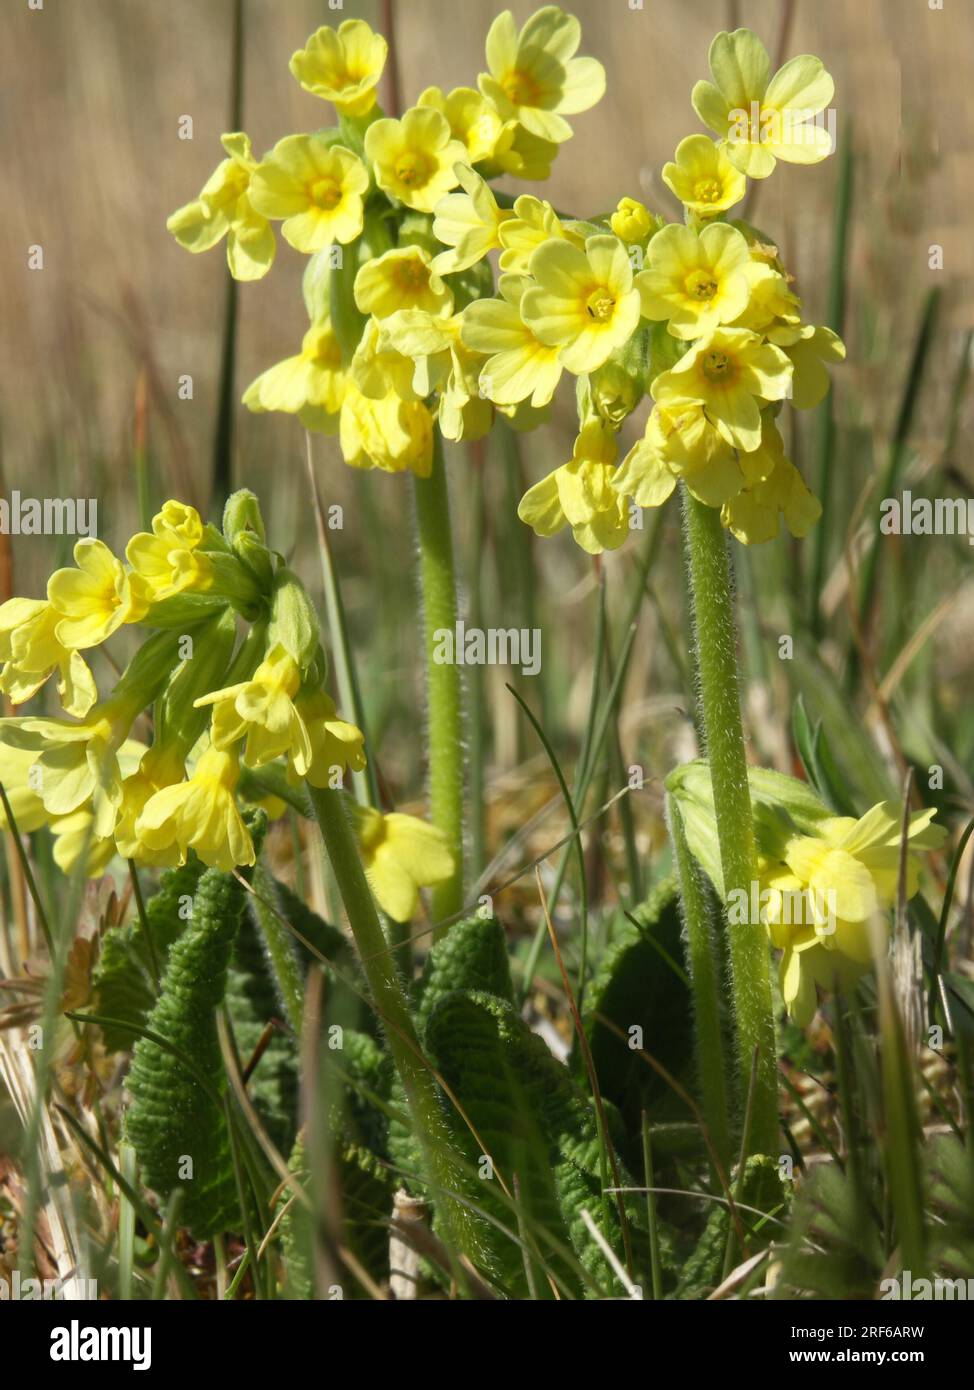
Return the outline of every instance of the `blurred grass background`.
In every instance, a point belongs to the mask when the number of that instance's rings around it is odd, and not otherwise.
[[[899,483],[938,496],[972,491],[965,449],[972,409],[964,389],[971,326],[974,9],[951,0],[939,11],[920,0],[648,0],[577,0],[583,46],[606,64],[609,91],[596,109],[579,117],[547,184],[502,186],[541,193],[560,208],[595,215],[629,193],[673,217],[679,212],[658,174],[680,138],[701,128],[689,101],[715,31],[746,23],[774,53],[816,52],[835,77],[840,154],[814,169],[781,167],[755,190],[747,213],[779,244],[814,323],[827,317],[842,142],[851,141],[853,188],[843,275],[848,363],[833,372],[835,429],[824,455],[832,495],[822,547],[781,538],[751,555],[735,547],[743,601],[748,716],[756,760],[791,769],[790,711],[800,689],[813,719],[821,718],[856,799],[876,799],[898,785],[902,759],[948,766],[947,796],[970,800],[974,721],[969,711],[972,550],[964,540],[884,538],[878,553],[877,620],[857,653],[849,614],[847,557],[857,564],[875,536],[879,499],[867,490],[886,466],[900,421]],[[227,273],[222,250],[191,258],[165,232],[166,215],[195,195],[222,155],[218,137],[230,124],[233,0],[46,0],[42,11],[5,0],[0,26],[0,149],[7,193],[0,233],[0,492],[98,498],[100,535],[118,550],[139,524],[135,438],[146,428],[150,502],[176,495],[209,510]],[[483,626],[541,625],[543,675],[520,684],[569,753],[582,737],[592,689],[597,571],[567,535],[539,544],[514,516],[520,488],[569,457],[575,425],[567,387],[550,429],[451,455],[454,514],[471,601]],[[362,673],[370,726],[394,800],[421,794],[422,684],[414,615],[409,480],[345,469],[334,440],[317,438],[314,452],[323,504],[344,507],[344,528],[331,537]],[[647,591],[618,721],[621,758],[659,776],[694,750],[678,507],[673,501],[653,529],[605,559],[611,651],[619,652],[629,603],[648,555]],[[291,78],[287,60],[317,26],[358,15],[380,26],[380,5],[350,1],[337,11],[324,0],[244,0],[243,123],[259,155],[284,134],[330,123],[333,113]],[[272,539],[314,583],[317,563],[300,427],[287,416],[251,416],[236,406],[233,481],[259,492]],[[476,85],[487,27],[502,5],[487,0],[392,0],[404,104],[428,85]],[[490,668],[470,675],[487,742],[495,846],[543,793],[522,774],[545,764],[504,682],[511,673]],[[281,242],[272,274],[241,289],[235,402],[258,371],[297,350],[306,321],[299,288],[304,259]],[[3,544],[3,593],[41,593],[46,573],[69,558],[71,538],[12,538]],[[816,487],[823,414],[786,412],[792,455]],[[915,346],[931,291],[940,291],[922,359]],[[641,849],[663,838],[657,815],[642,818]],[[509,822],[506,776],[515,771],[523,799]],[[809,596],[818,553],[824,587],[821,611]],[[795,660],[777,660],[780,635],[795,637]],[[28,270],[28,247],[43,246],[44,271]],[[943,270],[929,269],[930,246],[943,246]],[[183,374],[193,376],[193,400],[176,395]],[[521,23],[536,5],[519,0],[510,6]],[[915,408],[903,414],[912,361]],[[183,116],[193,117],[193,140],[178,139]],[[627,427],[627,439],[643,426],[645,406]]]

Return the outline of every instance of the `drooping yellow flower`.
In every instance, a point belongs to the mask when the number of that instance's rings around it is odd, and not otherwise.
[[[336,31],[327,26],[320,27],[308,40],[304,48],[294,53],[290,61],[290,70],[305,90],[333,103],[340,114],[359,117],[371,110],[376,101],[375,89],[381,77],[388,52],[386,40],[358,18],[342,22]]]
[[[800,1026],[809,1024],[816,1008],[816,984],[826,989],[847,988],[873,963],[870,924],[895,901],[898,885],[902,808],[893,802],[876,804],[860,819],[844,817],[822,820],[815,836],[795,835],[774,855],[764,854],[759,861],[760,883],[770,893],[766,919],[773,944],[784,950],[781,966],[782,992],[790,1013]],[[941,846],[946,831],[930,823],[935,813],[932,809],[910,815],[907,860],[907,897],[913,897],[919,889],[920,854]]]
[[[365,155],[374,165],[376,181],[382,190],[408,207],[421,212],[432,212],[440,198],[459,183],[455,166],[467,162],[465,145],[452,137],[448,120],[438,111],[429,107],[415,107],[408,110],[401,120],[382,118],[368,127],[365,137]]]
[[[297,415],[306,429],[335,433],[338,428],[338,415],[344,398],[346,378],[343,368],[340,344],[328,321],[313,323],[304,335],[301,352],[267,369],[252,382],[243,395],[242,403],[253,412],[278,411]]]
[[[281,644],[276,644],[266,655],[249,679],[198,698],[194,703],[196,708],[213,707],[211,737],[214,748],[223,751],[245,737],[244,762],[248,767],[258,768],[285,754],[299,776],[305,776],[311,764],[312,746],[308,729],[294,701],[301,684],[301,674],[297,663]]]
[[[355,303],[361,312],[381,320],[401,309],[421,309],[433,314],[449,315],[453,308],[453,294],[440,277],[439,268],[423,247],[412,245],[392,249],[366,262],[357,273],[354,284]]]
[[[53,858],[62,873],[69,876],[81,871],[87,878],[95,878],[103,875],[116,852],[116,845],[112,835],[100,836],[94,832],[92,811],[84,807],[66,816],[54,818],[49,825],[54,841],[52,852]]]
[[[590,554],[598,554],[607,549],[616,549],[625,541],[629,528],[629,512],[625,498],[612,487],[617,451],[614,433],[596,419],[583,425],[576,440],[571,461],[555,470],[526,492],[518,507],[518,516],[541,537],[553,536],[567,524],[571,526],[575,542]]]
[[[190,778],[175,785],[164,787],[150,796],[136,822],[136,836],[155,854],[174,846],[178,849],[178,861],[183,863],[191,847],[204,863],[228,873],[238,866],[252,865],[255,861],[254,847],[235,800],[235,791],[241,772],[236,754],[210,746],[202,753]]]
[[[614,475],[612,485],[618,492],[631,497],[639,507],[658,507],[670,496],[678,480],[682,480],[692,494],[707,505],[716,507],[737,494],[744,484],[745,478],[737,453],[707,419],[702,404],[687,403],[666,408],[657,405],[648,418],[643,437],[635,444]],[[741,457],[749,463],[756,454],[746,454]]]
[[[7,797],[18,832],[26,834],[47,824],[51,817],[37,791],[40,781],[32,771],[37,755],[36,749],[31,747],[16,747],[5,741],[2,746],[2,773],[0,779]],[[0,830],[11,830],[2,801],[0,801]]]
[[[195,253],[207,251],[226,235],[228,267],[235,279],[245,281],[261,279],[269,270],[275,258],[276,246],[273,230],[265,217],[255,210],[249,195],[251,177],[257,165],[253,157],[250,139],[245,133],[223,134],[221,141],[228,156],[211,175],[197,199],[174,212],[167,221],[167,228],[183,248]]]
[[[771,326],[767,331],[768,340],[781,348],[792,362],[794,370],[791,400],[795,407],[801,409],[813,408],[823,400],[829,388],[830,380],[825,363],[844,361],[846,354],[845,344],[831,329],[821,326],[781,323]]]
[[[505,123],[504,133],[495,150],[493,157],[483,166],[486,172],[492,173],[496,172],[529,181],[543,181],[550,177],[552,164],[560,148],[556,142],[543,139],[529,131],[515,120]]]
[[[560,348],[561,361],[568,370],[576,374],[592,372],[633,335],[640,317],[640,295],[633,283],[632,265],[623,245],[615,236],[598,235],[588,238],[583,251],[562,238],[546,242],[531,256],[530,273],[537,283],[524,292],[520,308],[525,322],[542,342]]]
[[[636,244],[644,242],[655,225],[655,220],[643,203],[629,197],[622,197],[610,219],[610,225],[614,234],[627,243]]]
[[[723,504],[721,521],[744,544],[756,544],[771,540],[779,533],[779,518],[783,517],[790,533],[798,538],[805,537],[821,515],[821,504],[808,488],[794,464],[785,457],[783,440],[768,410],[763,413],[761,445],[753,453],[741,455],[741,463],[756,468],[757,476],[752,475],[743,489]]]
[[[755,450],[761,442],[761,403],[784,399],[788,392],[792,371],[791,363],[781,350],[762,341],[758,335],[745,330],[722,327],[691,345],[682,358],[669,370],[660,374],[652,383],[651,394],[658,404],[669,406],[696,400],[703,405],[708,419],[716,426],[727,441],[743,451]]]
[[[514,405],[529,399],[533,407],[541,408],[551,400],[563,372],[559,357],[560,349],[541,342],[521,317],[520,305],[524,292],[532,282],[527,276],[501,275],[498,285],[500,297],[475,300],[463,311],[461,333],[464,344],[487,357],[480,374],[480,389],[487,398],[498,405]]]
[[[463,192],[448,194],[437,203],[432,231],[435,237],[450,249],[437,255],[432,264],[439,274],[459,272],[480,261],[489,251],[500,248],[499,232],[502,225],[513,216],[513,211],[499,209],[488,184],[474,170],[460,166],[457,171]]]
[[[500,144],[511,145],[514,130],[508,130],[494,106],[473,88],[461,87],[454,89],[447,95],[438,87],[432,86],[423,91],[416,102],[419,107],[437,110],[447,119],[453,137],[464,145],[468,162],[472,165],[490,160]]]
[[[66,648],[57,638],[56,629],[61,616],[49,602],[15,597],[0,605],[0,689],[14,705],[24,704],[41,688],[56,670],[59,675],[57,690],[64,710],[75,717],[84,718],[98,697],[93,676],[79,651]]]
[[[136,768],[122,782],[121,797],[114,829],[114,839],[120,857],[162,868],[171,867],[179,862],[180,850],[175,842],[152,849],[137,832],[139,818],[150,798],[161,789],[181,783],[185,776],[185,765],[179,749],[174,743],[153,744],[144,752]]]
[[[381,327],[380,342],[391,347],[414,362],[413,388],[419,397],[426,398],[435,390],[439,393],[437,418],[441,432],[452,441],[481,438],[489,429],[492,418],[492,406],[481,394],[478,380],[484,358],[462,342],[463,314],[437,317],[420,310],[402,310],[384,321]]]
[[[793,57],[771,78],[769,56],[763,44],[750,29],[737,29],[732,33],[722,32],[715,37],[708,53],[713,82],[701,81],[694,86],[691,100],[700,119],[725,142],[726,156],[739,171],[753,178],[765,178],[773,171],[777,159],[800,164],[818,163],[832,153],[831,135],[812,119],[826,108],[834,95],[834,82],[819,59],[808,54]]]
[[[724,223],[707,225],[698,235],[688,226],[671,224],[661,229],[649,243],[645,269],[635,277],[643,316],[652,320],[668,320],[670,334],[681,339],[699,338],[736,319],[746,308],[749,296],[748,268],[752,265],[747,243],[741,233]]]
[[[260,213],[275,220],[284,219],[280,233],[299,252],[311,254],[337,242],[344,244],[353,240],[361,233],[363,225],[363,197],[369,185],[368,172],[359,157],[341,145],[330,143],[322,134],[288,136],[280,140],[256,168],[251,181],[251,200]]]
[[[415,817],[398,813],[383,814],[369,807],[354,807],[355,827],[366,875],[380,907],[395,921],[407,921],[412,918],[418,905],[420,888],[436,886],[449,880],[453,872],[453,860],[444,836],[438,829]]]
[[[527,273],[532,255],[544,243],[554,238],[561,238],[578,247],[584,247],[584,239],[559,219],[550,203],[525,193],[515,200],[512,218],[502,221],[498,231],[498,239],[503,250],[499,259],[500,270],[512,273]]]
[[[335,771],[342,775],[347,768],[360,772],[366,765],[363,734],[356,726],[338,717],[335,704],[325,691],[319,691],[298,696],[296,704],[310,736],[312,752],[310,766],[305,775],[310,784],[317,787],[335,786]],[[289,760],[289,776],[295,781],[300,775],[293,760]]]
[[[486,39],[487,74],[479,75],[479,90],[492,102],[505,120],[514,118],[535,136],[557,143],[570,139],[573,128],[563,117],[588,110],[600,100],[605,91],[605,73],[601,63],[591,57],[574,58],[582,36],[578,19],[549,4],[536,12],[518,33],[511,11],[504,11],[493,21]]]
[[[48,599],[58,616],[55,628],[56,639],[66,648],[84,649],[102,643],[123,624],[140,621],[147,611],[148,597],[145,583],[141,576],[128,572],[102,541],[83,537],[74,547],[75,568],[68,567],[57,570],[49,578],[47,588]]]
[[[157,602],[187,590],[204,591],[213,583],[212,567],[207,556],[196,551],[203,537],[203,524],[195,508],[170,499],[152,521],[152,533],[140,532],[133,536],[126,547],[126,557],[134,572],[144,581],[146,594],[151,602]]]
[[[366,469],[374,467],[393,473],[409,470],[420,477],[428,477],[432,467],[433,427],[432,415],[422,401],[404,399],[391,386],[381,398],[365,394],[355,380],[349,380],[341,409],[339,439],[344,460],[349,466]]]
[[[746,190],[746,178],[729,160],[722,145],[701,134],[685,137],[676,148],[674,160],[663,165],[662,179],[689,212],[702,220],[726,212],[742,200]]]
[[[788,277],[762,258],[755,256],[752,248],[751,261],[747,271],[748,275],[750,294],[746,309],[730,326],[744,328],[770,337],[769,330],[774,327],[790,328],[799,326],[801,303],[797,295],[790,289]]]

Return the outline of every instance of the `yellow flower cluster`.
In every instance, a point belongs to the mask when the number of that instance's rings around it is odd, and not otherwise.
[[[63,715],[29,714],[0,719],[0,777],[18,832],[48,827],[56,838],[55,860],[63,870],[102,874],[115,855],[157,867],[183,863],[192,849],[204,863],[226,870],[254,863],[255,851],[242,811],[249,802],[281,815],[288,786],[341,787],[345,772],[365,768],[364,737],[355,726],[341,719],[323,685],[325,665],[314,608],[299,581],[264,544],[263,525],[253,494],[237,493],[228,503],[222,532],[204,524],[193,507],[169,500],[152,520],[152,530],[131,537],[122,562],[100,540],[83,540],[75,547],[75,566],[51,574],[46,600],[15,598],[0,606],[0,688],[16,707],[32,699],[56,671]],[[363,808],[357,814],[362,850],[380,905],[399,918],[415,912],[419,886],[441,882],[453,866],[441,833],[412,817]],[[99,699],[94,678],[81,653],[102,645],[125,623],[153,628],[107,696]],[[266,785],[258,774],[276,766],[280,782]],[[150,744],[133,735],[139,720],[152,732]],[[239,618],[250,624],[246,637],[238,641]],[[0,806],[0,825],[8,828],[6,812]]]
[[[560,147],[573,133],[566,117],[590,109],[605,92],[604,70],[595,59],[576,56],[582,35],[577,19],[550,5],[538,10],[519,31],[509,11],[496,16],[486,39],[486,67],[476,87],[426,88],[401,118],[383,114],[376,94],[387,56],[386,41],[358,19],[319,29],[291,59],[291,71],[305,90],[335,106],[338,125],[316,133],[285,136],[258,162],[245,134],[224,136],[227,155],[195,201],[171,215],[169,229],[184,248],[202,252],[226,235],[229,270],[239,279],[255,279],[269,270],[276,250],[271,224],[279,220],[284,241],[309,257],[304,293],[311,322],[299,352],[263,372],[243,395],[250,410],[293,413],[307,429],[337,434],[345,461],[354,467],[429,475],[435,426],[449,440],[476,439],[486,434],[498,409],[520,430],[539,423],[562,370],[550,349],[538,348],[549,364],[546,381],[524,394],[509,374],[517,371],[516,354],[480,350],[465,337],[466,310],[492,293],[487,253],[501,250],[526,267],[526,245],[545,238],[547,207],[533,198],[500,208],[487,182],[503,175],[532,180],[547,178]],[[519,324],[516,284],[506,284],[504,301]],[[483,389],[484,370],[497,375],[497,395]]]

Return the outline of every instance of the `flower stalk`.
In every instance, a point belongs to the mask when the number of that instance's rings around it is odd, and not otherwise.
[[[463,904],[464,798],[462,684],[458,664],[438,662],[435,654],[443,632],[455,633],[458,612],[457,594],[447,486],[441,434],[435,429],[431,476],[416,480],[415,491],[427,680],[428,708],[427,717],[430,813],[432,824],[444,834],[454,862],[452,878],[432,889],[433,921],[441,925],[461,910]],[[439,925],[434,935],[437,940],[447,928]]]
[[[684,488],[684,528],[692,595],[699,690],[711,777],[725,898],[742,890],[748,897],[755,872],[755,846],[740,703],[736,632],[726,543],[718,511],[698,501]],[[774,1154],[777,1143],[777,1074],[768,941],[764,926],[759,921],[736,924],[728,932],[732,991],[738,1050],[737,1065],[740,1104],[747,1095],[755,1050],[758,1058],[754,1085],[751,1151]]]

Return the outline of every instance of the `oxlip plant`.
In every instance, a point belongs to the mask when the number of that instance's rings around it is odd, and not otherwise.
[[[218,526],[173,498],[116,554],[103,540],[83,539],[40,597],[0,605],[0,688],[18,712],[0,721],[3,825],[21,836],[47,829],[58,870],[74,881],[128,866],[135,910],[103,931],[80,1002],[60,989],[74,958],[51,936],[51,1010],[60,1003],[80,1046],[129,1059],[116,1144],[69,1121],[147,1234],[141,1262],[156,1293],[194,1291],[178,1232],[213,1243],[226,1295],[310,1297],[333,1277],[358,1296],[386,1296],[404,1203],[420,1204],[425,1225],[413,1276],[419,1287],[460,1296],[526,1298],[806,1294],[838,1279],[843,1291],[869,1289],[893,1252],[923,1270],[937,1241],[918,1215],[924,1189],[971,1217],[958,1120],[934,1154],[923,1149],[916,1113],[916,1054],[924,1024],[953,1028],[944,940],[960,843],[937,920],[926,896],[943,871],[947,831],[913,785],[871,805],[852,805],[820,729],[796,724],[800,776],[753,765],[743,731],[733,572],[740,549],[812,532],[822,508],[785,448],[787,412],[820,406],[846,349],[834,330],[810,321],[775,234],[746,220],[749,190],[784,164],[815,167],[833,153],[825,118],[835,86],[819,57],[795,55],[774,72],[762,41],[749,29],[717,34],[690,103],[700,122],[661,168],[683,216],[674,220],[627,193],[612,210],[563,209],[534,194],[501,192],[501,180],[543,181],[607,83],[573,16],[546,5],[519,28],[506,10],[491,23],[477,86],[421,90],[405,112],[384,112],[378,97],[390,46],[360,18],[318,29],[289,61],[314,129],[284,136],[259,157],[244,131],[222,135],[223,158],[196,197],[169,217],[168,232],[193,254],[223,246],[233,279],[253,282],[272,272],[280,238],[304,261],[305,331],[285,360],[267,364],[241,397],[249,412],[284,412],[309,436],[309,466],[410,474],[425,677],[429,819],[388,809],[356,687],[335,576],[324,628],[304,582],[274,545],[253,491],[233,492]],[[441,660],[441,639],[463,617],[456,553],[468,482],[463,450],[498,429],[542,439],[559,393],[578,413],[572,456],[532,484],[496,526],[571,540],[598,564],[657,510],[678,497],[688,578],[701,756],[664,771],[669,874],[630,912],[587,980],[585,956],[573,988],[543,890],[542,907],[575,1033],[567,1066],[527,1024],[513,985],[506,932],[469,870],[466,694],[457,661]],[[813,1114],[828,1176],[792,1192],[794,1090],[783,1063],[827,1014],[841,1080],[842,1149]],[[351,938],[276,875],[265,851],[268,826],[284,817],[318,830]],[[715,1211],[699,1222],[657,1200],[659,1169],[709,1188]],[[891,1159],[865,1155],[858,1070],[877,1079]],[[856,1268],[824,1266],[822,1226],[846,1202],[859,1247]],[[140,642],[108,692],[98,690],[89,659],[126,629]],[[971,1090],[967,1042],[957,1041],[963,1119]],[[582,826],[558,768],[572,823],[565,853],[581,852]],[[61,712],[33,712],[51,682]],[[334,1224],[333,1192],[345,1196],[345,1226]]]

